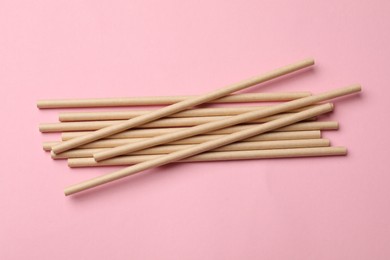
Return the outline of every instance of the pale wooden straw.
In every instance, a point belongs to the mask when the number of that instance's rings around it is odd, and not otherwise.
[[[291,132],[272,132],[255,136],[244,140],[245,142],[279,140],[285,140],[308,139],[318,139],[321,135],[321,131],[293,131]],[[101,148],[111,148],[130,143],[133,143],[143,141],[148,139],[146,138],[130,138],[126,139],[103,139],[89,143],[79,147],[80,149]],[[199,135],[192,137],[186,138],[169,143],[170,144],[178,145],[191,144],[197,144],[216,139],[225,135]],[[58,141],[43,142],[43,150],[50,151],[52,147],[59,143]]]
[[[189,128],[157,128],[155,129],[135,129],[127,131],[114,135],[107,137],[110,139],[116,139],[139,138],[152,137],[174,132]],[[338,130],[339,126],[338,122],[334,121],[319,121],[317,122],[303,122],[294,124],[281,128],[275,130],[276,132],[291,131],[299,131],[322,130]],[[254,125],[238,125],[209,132],[207,132],[207,135],[213,135],[228,134],[247,129]],[[90,132],[65,132],[61,134],[62,140],[68,140],[88,133]]]
[[[190,148],[179,150],[179,151],[164,155],[160,155],[156,158],[122,169],[118,171],[100,176],[94,178],[68,187],[64,191],[65,195],[70,195],[125,177],[142,171],[148,169],[184,159],[210,150],[255,136],[296,122],[331,111],[333,108],[333,104],[325,104],[301,112],[255,126],[246,130],[230,134],[226,136],[200,144],[198,144]]]
[[[129,111],[110,111],[88,112],[67,112],[59,113],[59,120],[62,122],[95,121],[123,120],[125,120],[142,115],[152,112],[154,110],[131,110]],[[246,107],[237,106],[233,107],[228,107],[206,108],[200,108],[183,111],[169,116],[168,117],[182,118],[195,117],[225,116],[230,116],[248,112],[256,110],[261,109],[267,108],[267,106],[250,106]],[[289,112],[298,112],[303,110],[301,109]]]
[[[94,154],[95,161],[100,161],[143,149],[166,143],[201,134],[231,126],[248,122],[261,118],[270,116],[306,106],[332,98],[342,96],[346,94],[354,93],[360,90],[360,86],[356,85],[350,86],[303,98],[275,105],[268,108],[257,111],[253,111],[234,116],[228,118],[215,121],[196,126],[191,128],[159,136],[153,137],[144,141],[120,146]]]
[[[37,107],[41,109],[48,108],[70,108],[93,107],[111,107],[134,106],[166,105],[169,105],[186,100],[197,96],[152,96],[150,97],[132,97],[110,98],[79,99],[62,99],[40,100],[37,103]],[[286,101],[292,100],[310,95],[310,92],[282,92],[278,93],[251,93],[228,95],[228,96],[205,102],[207,103],[232,103],[255,102]],[[303,66],[307,67],[315,63],[311,60],[307,60]],[[300,69],[303,64],[297,64]]]
[[[104,138],[111,135],[119,133],[124,131],[150,122],[182,111],[189,108],[217,99],[232,93],[249,87],[257,84],[262,83],[301,69],[306,68],[314,64],[313,59],[307,59],[281,68],[280,68],[259,76],[249,79],[203,95],[187,99],[183,101],[170,105],[147,114],[130,119],[128,121],[100,129],[90,134],[78,137],[61,143],[53,147],[53,152],[57,154],[96,140]]]
[[[311,148],[297,148],[283,149],[261,150],[236,151],[216,152],[208,152],[188,158],[177,162],[194,162],[217,161],[243,160],[264,159],[282,158],[303,157],[335,156],[347,155],[347,149],[344,147],[313,147]],[[131,165],[159,158],[162,155],[137,155],[133,156],[122,156],[99,162],[97,162],[92,158],[68,158],[68,166],[73,168],[82,167],[111,166],[118,166]],[[68,190],[69,193],[72,190]]]
[[[83,131],[96,130],[109,126],[111,126],[122,122],[126,122],[126,120],[116,120],[112,121],[97,121],[75,122],[49,123],[43,123],[39,125],[39,130],[44,133],[51,132]],[[229,118],[231,116],[212,116],[208,117],[201,117],[179,118],[169,118],[161,119],[142,125],[136,128],[153,128],[176,127],[185,127],[194,126],[206,123]],[[262,123],[270,121],[282,117],[291,113],[284,113],[252,121],[246,123]],[[316,120],[316,118],[307,119],[310,121]]]
[[[213,150],[214,151],[236,151],[253,150],[276,149],[299,148],[318,147],[322,147],[329,146],[331,142],[327,139],[305,139],[301,140],[290,140],[268,141],[239,142],[221,147]],[[194,144],[192,145],[164,145],[146,149],[135,152],[128,155],[144,155],[165,154],[192,147]],[[65,152],[58,155],[53,154],[51,158],[55,159],[80,158],[92,157],[93,153],[104,150],[104,148],[99,148],[95,149],[76,149]]]

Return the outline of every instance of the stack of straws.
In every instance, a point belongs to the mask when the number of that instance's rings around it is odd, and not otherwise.
[[[53,159],[68,159],[69,167],[80,167],[122,165],[132,165],[122,169],[64,188],[65,195],[70,195],[155,167],[178,161],[183,162],[274,158],[345,155],[347,151],[345,147],[330,147],[329,140],[321,138],[321,130],[329,130],[338,129],[338,123],[331,121],[316,121],[316,117],[333,110],[333,104],[320,102],[362,91],[360,85],[353,85],[314,95],[308,92],[237,94],[232,93],[314,65],[314,60],[307,59],[269,72],[200,96],[183,96],[60,100],[38,100],[38,108],[112,107],[145,105],[168,105],[159,109],[151,110],[137,110],[109,112],[82,112],[60,113],[59,118],[62,123],[40,124],[40,132],[62,132],[62,141],[44,143],[44,149],[50,151]],[[266,106],[254,106],[199,108],[193,107],[207,103],[244,103],[261,101],[285,101]]]

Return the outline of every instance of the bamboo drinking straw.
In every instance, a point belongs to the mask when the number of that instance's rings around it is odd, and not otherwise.
[[[238,132],[217,139],[193,146],[193,147],[185,149],[158,157],[123,169],[115,172],[97,177],[68,187],[64,191],[65,195],[70,195],[79,192],[107,183],[142,171],[148,169],[184,159],[192,156],[201,153],[226,145],[264,133],[299,121],[331,111],[333,108],[333,104],[326,104],[278,119]]]
[[[315,147],[311,148],[297,148],[283,149],[261,150],[239,151],[215,152],[208,152],[188,158],[177,162],[193,162],[216,161],[243,160],[282,158],[301,157],[330,156],[346,155],[348,150],[344,147]],[[112,166],[116,166],[131,165],[159,158],[162,155],[137,155],[135,156],[122,156],[99,162],[97,162],[92,158],[72,158],[68,159],[68,166],[73,168],[80,167]]]
[[[356,85],[350,86],[318,94],[287,102],[272,106],[268,108],[257,111],[253,111],[230,117],[230,118],[219,120],[196,126],[191,128],[164,135],[153,137],[144,141],[120,146],[94,154],[95,161],[100,161],[143,149],[170,142],[184,138],[231,126],[234,125],[244,123],[280,113],[310,105],[319,102],[329,99],[360,91],[360,86]]]
[[[169,105],[186,100],[187,99],[197,97],[195,96],[160,96],[156,97],[138,97],[116,98],[106,98],[84,99],[65,99],[41,100],[37,102],[37,106],[42,109],[47,108],[59,108],[104,107],[138,106],[161,105]],[[310,95],[310,92],[282,92],[278,93],[251,93],[228,95],[228,96],[209,101],[206,103],[232,103],[253,102],[286,101],[292,100]],[[313,60],[307,60],[304,66],[306,67],[314,64]],[[297,63],[298,67],[302,67]]]
[[[83,112],[69,112],[59,113],[59,120],[62,122],[94,121],[121,120],[125,120],[152,112],[154,110],[132,110],[128,111],[117,111]],[[261,109],[267,108],[267,106],[255,106],[241,107],[238,106],[234,107],[228,107],[206,108],[200,108],[183,111],[169,116],[168,117],[182,118],[195,117],[225,116],[230,116],[244,113],[256,110]],[[303,110],[299,109],[296,111],[290,111],[293,112],[298,112]]]
[[[179,112],[197,105],[217,99],[232,93],[246,88],[253,85],[258,84],[295,71],[305,68],[314,64],[313,59],[308,59],[275,70],[260,76],[252,78],[206,94],[201,96],[195,97],[170,105],[147,114],[130,119],[126,122],[100,129],[90,134],[78,137],[61,143],[53,147],[53,152],[57,154],[96,140],[115,134],[119,133],[124,131],[172,114]]]
[[[135,129],[123,132],[115,135],[110,136],[107,138],[114,139],[140,138],[152,137],[169,133],[175,132],[179,130],[187,129],[189,128],[158,128],[154,129]],[[299,131],[322,130],[338,130],[339,126],[338,122],[332,121],[319,121],[317,122],[303,122],[294,124],[281,128],[275,130],[276,132],[291,131]],[[211,135],[228,134],[242,130],[247,129],[254,125],[237,125],[235,126],[229,127],[221,129],[215,131],[207,132],[207,135]],[[84,135],[91,132],[65,132],[61,134],[62,140],[68,140],[79,136]]]
[[[120,123],[126,122],[126,120],[116,120],[112,121],[97,121],[75,122],[49,123],[39,124],[39,130],[44,133],[49,132],[81,131],[96,130],[109,126],[114,125]],[[170,118],[160,119],[140,126],[140,128],[154,128],[175,127],[179,127],[194,126],[223,119],[229,118],[231,116],[212,116],[208,117],[201,117],[179,118]],[[291,113],[284,113],[280,114],[248,122],[248,124],[255,123],[262,123],[276,119]],[[315,120],[317,118],[310,118],[309,121]]]
[[[290,140],[268,141],[239,142],[221,147],[213,150],[214,151],[236,151],[253,150],[278,149],[297,148],[320,147],[330,146],[330,141],[327,139],[304,139],[302,140]],[[194,145],[164,145],[146,149],[130,154],[128,155],[146,155],[165,154],[192,147]],[[95,149],[75,149],[62,153],[58,155],[52,155],[53,159],[80,158],[92,157],[93,153],[104,150],[104,148],[99,148]]]
[[[296,131],[294,132],[274,132],[258,135],[244,140],[242,141],[248,142],[270,140],[285,140],[308,139],[318,139],[321,135],[320,131]],[[131,138],[127,139],[103,139],[86,144],[79,147],[80,149],[101,148],[113,148],[122,145],[146,140],[146,138]],[[225,135],[200,135],[179,140],[169,143],[170,144],[178,145],[191,144],[197,144],[216,139]],[[55,142],[43,142],[43,150],[49,151],[59,142],[53,141]]]

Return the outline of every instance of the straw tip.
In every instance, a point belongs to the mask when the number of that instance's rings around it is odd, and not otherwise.
[[[42,108],[42,101],[40,100],[39,99],[36,103],[37,108],[40,108],[38,109]]]
[[[93,154],[93,158],[95,161],[96,162],[102,161],[103,160],[107,158],[100,152],[101,153],[97,153]]]
[[[50,152],[51,157],[54,158],[58,155],[52,150]]]
[[[307,59],[306,57],[305,62],[311,65],[314,65],[315,63],[315,62],[314,58],[310,57],[308,58]]]
[[[66,189],[64,189],[64,195],[67,196],[71,195],[72,193],[70,190]]]
[[[360,92],[361,90],[362,92],[362,86],[359,84],[356,85]]]
[[[334,107],[335,107],[334,104],[329,102],[330,103],[327,103],[320,105],[322,108],[328,111],[333,111]]]
[[[73,162],[72,158],[68,158],[67,162],[68,166],[68,167],[73,168],[74,168],[74,160]]]
[[[56,144],[58,145],[54,145],[52,148],[52,152],[56,154],[59,154],[63,152],[64,151],[65,151],[60,144]]]
[[[360,84],[356,83],[354,84],[353,84],[350,86],[354,91],[359,92],[363,89],[362,88]]]

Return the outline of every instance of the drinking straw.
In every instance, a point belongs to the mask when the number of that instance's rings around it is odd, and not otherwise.
[[[203,95],[190,98],[154,111],[150,113],[130,119],[128,121],[100,129],[92,133],[69,140],[61,143],[53,147],[53,152],[57,154],[96,140],[115,134],[119,133],[124,131],[158,119],[164,117],[174,114],[197,105],[217,99],[232,93],[249,87],[261,83],[265,82],[310,66],[314,64],[314,59],[307,59],[280,68],[256,77],[213,91]]]

